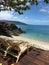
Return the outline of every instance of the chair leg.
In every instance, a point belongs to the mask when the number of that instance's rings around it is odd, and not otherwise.
[[[20,57],[21,53],[22,52],[20,52],[17,57],[16,63],[17,63]]]
[[[4,57],[6,57],[7,53],[7,51],[5,51]]]
[[[27,50],[27,55],[29,52],[29,47]]]
[[[27,55],[29,52],[29,46],[27,44]]]
[[[8,51],[11,47],[9,46],[6,50],[4,56],[5,57],[7,55]]]

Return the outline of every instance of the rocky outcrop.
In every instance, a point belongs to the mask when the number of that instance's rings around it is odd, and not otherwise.
[[[19,28],[14,24],[12,24],[4,22],[0,22],[0,35],[3,35],[11,37],[13,35],[18,35],[22,33],[24,33],[24,31],[20,28]]]

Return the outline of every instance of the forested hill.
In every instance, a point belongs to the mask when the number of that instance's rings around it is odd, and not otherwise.
[[[0,22],[4,22],[11,23],[19,25],[27,25],[27,24],[19,21],[15,21],[7,20],[0,20]]]

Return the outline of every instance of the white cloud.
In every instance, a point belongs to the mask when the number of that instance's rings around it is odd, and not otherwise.
[[[8,20],[19,21],[27,23],[25,22],[28,21],[28,17],[26,16],[21,15],[21,17],[19,14],[19,17],[16,13],[15,15],[15,12],[5,11],[1,11],[0,14],[0,20]]]
[[[44,9],[40,9],[40,12],[44,12],[49,14],[49,9],[42,8]]]
[[[27,15],[25,18],[28,19]]]
[[[0,20],[13,20],[18,21],[16,20],[21,21],[22,21],[23,15],[19,16],[14,14],[16,12],[13,13],[9,11],[1,11],[0,14]],[[27,18],[29,17],[24,17],[24,19]]]
[[[24,0],[20,0],[22,1]]]
[[[39,6],[40,8],[40,12],[48,13],[49,15],[49,4],[47,4],[43,2],[42,3],[40,2]]]
[[[49,9],[49,6],[45,6],[44,8]]]
[[[13,15],[8,11],[3,11],[5,12],[1,11],[0,14],[0,19],[9,19],[13,17]]]
[[[0,14],[0,20],[17,20],[18,18],[18,16],[14,16],[12,13],[12,10],[11,12],[9,11],[1,11]]]
[[[45,9],[40,9],[41,12],[47,12],[47,10]]]
[[[30,5],[29,1],[26,5]]]

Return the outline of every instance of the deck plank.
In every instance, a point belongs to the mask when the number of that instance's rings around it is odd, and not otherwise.
[[[44,51],[45,50],[37,49],[37,48],[33,48],[28,54],[24,54],[24,56],[19,61],[18,63],[16,63],[14,62],[14,65],[49,65],[49,51]],[[1,62],[1,58],[0,58],[0,62]],[[8,61],[2,62],[4,63]],[[6,65],[8,65],[8,63]],[[2,54],[1,54],[2,55]],[[2,59],[3,60],[3,59]],[[5,65],[5,64],[4,65]]]
[[[49,51],[45,51],[40,49],[36,49],[35,47],[34,51],[32,48],[32,51],[28,52],[30,53],[26,55],[21,59],[20,60],[20,61],[18,62],[23,63],[23,65],[49,65]]]

